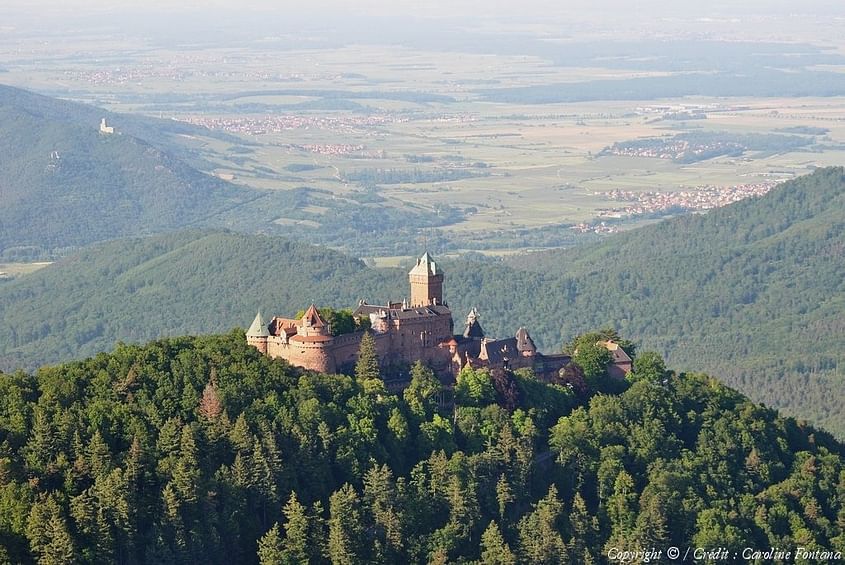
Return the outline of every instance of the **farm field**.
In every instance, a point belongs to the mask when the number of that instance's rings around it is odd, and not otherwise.
[[[421,47],[350,44],[330,49],[281,48],[266,40],[233,47],[165,48],[126,38],[120,40],[68,35],[50,51],[34,42],[24,56],[8,42],[0,42],[3,82],[123,112],[188,122],[228,133],[228,137],[185,136],[180,141],[199,169],[231,182],[269,191],[305,191],[308,197],[289,214],[282,208],[272,223],[282,229],[317,229],[331,222],[336,206],[367,205],[404,214],[426,214],[444,238],[453,240],[452,251],[473,249],[488,252],[512,248],[568,244],[566,237],[521,242],[514,234],[497,243],[477,245],[488,233],[527,230],[572,230],[577,234],[602,234],[627,229],[653,218],[716,207],[741,198],[763,194],[776,184],[820,167],[845,163],[845,96],[705,96],[536,103],[493,100],[489,92],[559,85],[560,90],[598,81],[623,84],[677,78],[673,72],[633,62],[629,68],[617,62],[605,67],[583,61],[565,65],[542,56],[442,51]],[[824,72],[839,73],[844,66],[828,65]]]
[[[38,262],[20,263],[15,262],[11,263],[0,263],[0,282],[31,274],[51,264],[50,262]]]

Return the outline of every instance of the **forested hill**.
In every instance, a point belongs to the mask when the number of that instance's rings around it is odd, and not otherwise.
[[[742,552],[804,548],[812,557],[785,558],[784,562],[831,562],[845,551],[845,448],[825,434],[781,418],[706,376],[667,373],[655,355],[640,355],[621,395],[576,396],[570,388],[537,382],[530,373],[461,371],[453,403],[438,403],[439,381],[421,365],[414,367],[410,386],[399,397],[385,391],[374,359],[364,352],[353,377],[303,373],[265,357],[245,344],[242,331],[223,336],[170,338],[143,346],[118,346],[113,353],[28,374],[0,375],[0,563],[262,563],[449,563],[548,564],[618,562],[620,554],[654,547],[650,562],[666,562],[669,547],[726,548],[734,562],[769,562]]]
[[[571,336],[594,327],[613,326],[650,348],[662,351],[675,366],[710,370],[758,401],[810,420],[845,438],[845,321],[845,208],[842,169],[827,169],[781,186],[763,198],[746,201],[704,215],[680,218],[608,239],[601,245],[496,262],[441,261],[447,274],[445,293],[459,327],[468,308],[479,307],[484,327],[491,336],[509,336],[520,326],[527,327],[543,351],[558,351]],[[408,295],[406,269],[367,269],[362,263],[332,251],[276,238],[209,232],[193,232],[102,244],[21,279],[0,284],[0,368],[31,367],[108,350],[117,340],[141,341],[162,336],[219,332],[248,324],[259,307],[265,314],[291,314],[311,303],[342,308],[354,306],[359,298],[381,303]]]
[[[97,108],[50,98],[0,85],[0,256],[9,259],[33,257],[106,239],[137,234],[149,234],[192,225],[255,198],[255,194],[200,172],[172,153],[178,145],[168,141],[174,134],[194,132],[193,126],[108,113]],[[117,133],[105,136],[99,132],[100,120],[107,117]]]
[[[845,264],[845,170],[831,167],[784,184],[760,199],[751,199],[701,215],[681,217],[610,238],[598,245],[509,259],[508,265],[541,272],[561,284],[567,299],[559,324],[564,336],[591,327],[612,326],[649,347],[662,351],[675,366],[710,370],[760,402],[787,409],[790,413],[810,419],[840,434],[845,434]]]
[[[216,333],[247,324],[259,308],[266,314],[291,314],[313,302],[340,307],[354,306],[359,297],[387,298],[406,293],[407,282],[396,276],[385,278],[365,267],[362,262],[323,248],[266,236],[249,236],[224,232],[191,231],[152,237],[112,241],[88,249],[25,278],[0,285],[0,368],[32,367],[49,362],[77,358],[110,349],[118,341],[143,341],[169,335]]]

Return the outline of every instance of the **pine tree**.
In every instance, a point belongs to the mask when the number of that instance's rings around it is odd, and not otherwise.
[[[60,513],[56,512],[51,517],[47,524],[46,535],[48,541],[41,554],[39,561],[40,565],[65,565],[74,561],[75,551],[74,545],[68,530],[66,522]]]
[[[566,546],[561,536],[558,521],[562,512],[562,505],[557,496],[557,489],[553,483],[549,489],[547,496],[536,504],[534,510],[519,521],[519,529],[520,551],[522,560],[533,563],[559,564],[568,562]]]
[[[362,336],[359,348],[358,359],[355,366],[355,378],[366,387],[367,383],[372,380],[381,380],[378,355],[376,349],[375,340],[371,331],[366,331]]]
[[[38,558],[39,564],[50,565],[62,565],[73,562],[75,557],[75,548],[60,506],[54,497],[50,496],[40,502],[36,502],[32,507],[27,524],[26,536],[29,540],[31,549]]]
[[[34,410],[34,420],[31,434],[26,446],[26,460],[29,468],[46,474],[59,448],[59,438],[51,417],[45,410],[39,407]]]
[[[362,553],[363,547],[363,529],[362,518],[358,496],[351,485],[346,484],[330,496],[330,511],[328,549],[330,559],[334,565],[353,565],[364,562]]]
[[[309,532],[311,525],[304,506],[298,500],[295,492],[292,492],[290,497],[283,510],[286,519],[285,528],[285,536],[282,544],[285,562],[296,563],[308,563],[310,558]]]
[[[293,562],[285,560],[285,553],[283,547],[282,537],[279,524],[275,523],[271,529],[258,541],[258,556],[260,565],[280,565],[284,563]]]
[[[506,517],[508,506],[515,500],[510,486],[504,473],[501,474],[496,486],[496,494],[500,519],[504,521]]]
[[[637,544],[636,539],[636,520],[637,514],[635,508],[637,497],[632,477],[623,469],[618,475],[615,481],[612,494],[609,498],[607,504],[607,512],[611,525],[611,531],[610,536],[606,544],[605,549],[612,547],[622,550],[635,548]]]
[[[201,476],[199,465],[197,448],[193,430],[190,426],[184,425],[180,445],[180,455],[173,472],[173,484],[180,499],[183,503],[192,504],[198,501],[199,488],[198,483]]]
[[[87,446],[86,453],[92,476],[95,478],[109,472],[111,465],[111,452],[98,429],[92,436]]]
[[[254,445],[254,438],[247,422],[244,413],[240,413],[229,435],[230,440],[237,453],[244,455],[251,453]]]
[[[510,548],[505,541],[495,521],[491,521],[481,538],[481,563],[484,565],[516,565],[516,558]]]
[[[364,477],[364,503],[376,528],[376,539],[374,561],[393,562],[399,560],[403,548],[404,542],[402,501],[398,494],[392,473],[386,464],[381,466],[376,465],[369,469]]]
[[[200,401],[198,410],[201,416],[210,422],[214,421],[220,416],[223,411],[223,405],[219,397],[219,393],[216,383],[212,379],[205,387]]]
[[[593,545],[598,534],[599,527],[597,518],[589,514],[586,504],[580,493],[576,493],[571,510],[568,517],[571,531],[573,536],[569,545],[573,563],[595,563],[595,557],[593,553]]]

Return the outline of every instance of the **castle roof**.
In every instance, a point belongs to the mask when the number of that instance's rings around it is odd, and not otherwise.
[[[314,304],[311,304],[308,309],[305,313],[303,317],[303,321],[306,325],[317,328],[324,327],[326,326],[326,324],[319,314],[319,312]]]
[[[612,363],[627,363],[632,361],[631,357],[622,349],[619,344],[611,340],[600,341],[596,344],[604,347],[610,351],[612,355]]]
[[[442,271],[438,267],[432,256],[426,251],[417,261],[415,266],[410,270],[409,275],[416,275],[433,276],[443,274]]]
[[[536,346],[529,334],[526,328],[520,327],[517,331],[515,336],[517,341],[517,348],[519,352],[528,351],[536,352],[537,350]]]
[[[517,338],[507,338],[500,340],[483,340],[481,343],[481,350],[479,356],[480,359],[486,360],[488,364],[496,366],[504,365],[505,361],[516,357],[517,353]]]
[[[246,334],[249,337],[268,337],[270,334],[268,327],[259,311],[256,316],[254,320],[250,326]]]
[[[478,320],[479,316],[477,310],[473,307],[468,314],[463,335],[464,337],[478,339],[485,337],[485,333]]]
[[[408,320],[448,315],[452,315],[450,309],[443,305],[435,305],[421,306],[413,308],[392,308],[385,306],[362,304],[353,312],[353,316],[368,316],[372,313],[380,314],[384,313],[385,317],[389,319]]]

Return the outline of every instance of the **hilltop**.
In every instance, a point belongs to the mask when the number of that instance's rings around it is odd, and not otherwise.
[[[845,310],[845,237],[842,169],[826,169],[780,186],[764,197],[743,202],[702,215],[679,218],[607,239],[598,245],[513,258],[504,262],[440,261],[447,274],[447,297],[458,324],[471,307],[478,307],[488,336],[510,336],[520,326],[527,326],[541,351],[559,351],[567,337],[597,327],[612,326],[651,349],[661,351],[674,366],[712,371],[753,398],[845,435],[845,415],[839,399],[845,397],[842,314]],[[375,303],[400,295],[406,287],[406,269],[372,269],[337,252],[277,238],[214,232],[193,232],[103,244],[26,277],[0,284],[0,367],[35,366],[107,350],[116,340],[139,341],[167,335],[226,331],[236,325],[246,326],[259,308],[267,315],[290,315],[312,303],[339,308],[353,307],[361,297]]]
[[[203,223],[207,218],[246,203],[255,198],[253,193],[204,174],[183,160],[185,152],[174,140],[176,136],[197,132],[197,128],[173,122],[113,114],[94,107],[59,100],[0,85],[0,257],[23,258],[50,255],[63,249],[79,247],[96,241],[135,234],[150,234]],[[101,118],[106,118],[116,131],[108,136],[98,132]]]
[[[420,364],[413,368],[410,386],[398,395],[389,393],[369,362],[358,363],[354,377],[304,372],[259,354],[238,330],[225,336],[179,337],[139,346],[125,346],[83,361],[0,378],[0,561],[19,563],[353,563],[596,563],[624,552],[681,547],[722,548],[747,562],[756,548],[804,549],[823,561],[840,559],[845,547],[845,447],[825,433],[781,417],[706,376],[668,372],[654,355],[636,366],[619,395],[576,393],[568,388],[538,381],[528,372],[462,370],[453,394]]]

